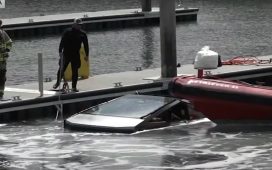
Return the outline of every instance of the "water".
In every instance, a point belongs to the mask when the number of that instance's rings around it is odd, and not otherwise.
[[[189,124],[183,123],[179,125],[155,130],[140,132],[133,134],[126,134],[88,133],[65,131],[62,126],[62,122],[52,121],[44,121],[27,122],[12,124],[2,124],[0,131],[0,165],[1,169],[28,169],[26,170],[50,169],[67,170],[78,169],[121,170],[164,169],[218,169],[222,170],[235,169],[268,169],[272,166],[271,156],[272,138],[271,131],[231,132],[210,131],[215,125],[207,119],[202,119]]]
[[[85,133],[65,131],[62,126],[62,122],[58,122],[50,120],[4,124],[0,128],[0,169],[83,169],[114,169],[118,170],[125,169],[218,169],[271,169],[271,160],[272,134],[270,130],[246,131],[233,128],[223,131],[213,130],[214,124],[209,121],[200,122],[195,124],[182,124],[172,127],[128,135],[122,134]],[[198,50],[208,44],[212,50],[219,52],[224,60],[239,55],[268,55],[272,53],[271,14],[272,1],[266,0],[182,0],[182,6],[196,7],[200,9],[197,22],[179,23],[177,27],[177,50],[178,62],[184,64],[192,62]],[[160,40],[158,27],[142,27],[140,28],[123,29],[104,31],[88,32],[88,36],[90,45],[91,67],[92,74],[100,74],[132,70],[137,66],[148,68],[160,67]],[[36,38],[14,40],[14,47],[9,58],[7,84],[12,85],[37,81],[37,53],[42,52],[45,58],[44,69],[46,75],[55,78],[57,68],[59,36],[47,36]],[[51,14],[73,12],[105,10],[125,8],[136,8],[140,6],[139,2],[135,0],[79,0],[75,1],[69,0],[51,0],[47,1],[33,0],[6,0],[6,9],[0,9],[1,17],[6,18],[44,14]],[[153,5],[158,5],[156,0]]]

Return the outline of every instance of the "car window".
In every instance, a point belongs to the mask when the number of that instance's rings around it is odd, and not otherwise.
[[[87,112],[89,113],[99,115],[115,116],[120,117],[140,118],[153,112],[159,109],[170,102],[171,102],[175,99],[170,98],[155,96],[134,95],[128,95],[113,100],[104,104],[94,107]]]

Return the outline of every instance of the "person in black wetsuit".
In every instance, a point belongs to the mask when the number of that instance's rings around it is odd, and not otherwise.
[[[81,30],[82,22],[83,21],[79,18],[75,19],[73,24],[71,28],[66,29],[63,34],[61,40],[59,47],[60,60],[59,64],[60,66],[57,75],[57,81],[55,85],[53,87],[54,89],[58,88],[62,79],[64,75],[64,73],[69,63],[71,63],[72,73],[72,91],[74,92],[78,92],[77,86],[78,76],[78,68],[79,70],[81,64],[80,57],[80,51],[81,45],[83,42],[85,52],[86,54],[85,60],[88,61],[89,51],[89,47],[88,40],[87,36],[85,32]]]

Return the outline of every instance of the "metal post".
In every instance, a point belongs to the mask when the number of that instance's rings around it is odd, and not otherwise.
[[[197,77],[199,78],[203,78],[203,73],[204,75],[203,70],[204,69],[198,69]]]
[[[142,12],[151,12],[152,10],[151,4],[151,0],[141,0],[142,10]]]
[[[39,88],[40,96],[43,96],[43,64],[42,53],[38,53],[38,74]]]
[[[161,77],[164,78],[168,78],[177,76],[177,70],[176,43],[176,21],[175,4],[176,0],[160,0],[160,26],[161,46]]]

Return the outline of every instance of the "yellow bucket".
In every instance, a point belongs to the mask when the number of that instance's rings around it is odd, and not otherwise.
[[[84,58],[86,57],[86,56],[83,44],[80,49],[80,54],[81,66],[78,71],[78,74],[79,78],[84,79],[88,79],[90,75],[90,69],[89,62],[90,58],[87,62]],[[71,81],[72,79],[72,73],[71,64],[69,64],[64,73],[64,79],[67,81]]]

